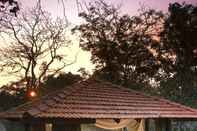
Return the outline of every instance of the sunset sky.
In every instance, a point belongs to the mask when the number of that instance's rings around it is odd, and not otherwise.
[[[137,13],[137,11],[140,7],[140,5],[145,5],[145,6],[159,10],[167,11],[167,10],[169,3],[179,2],[181,3],[185,1],[187,3],[197,4],[197,0],[105,0],[106,2],[117,5],[117,4],[121,4],[122,5],[122,9],[121,7],[123,13],[127,13],[133,15]],[[59,4],[61,1],[61,0],[42,0],[42,5],[47,11],[51,12],[53,16],[63,16],[62,11],[61,4]],[[78,18],[77,11],[76,0],[63,0],[65,2],[66,8],[66,14],[69,20],[73,23],[78,23],[80,19]],[[25,7],[30,7],[36,4],[36,0],[19,0],[23,5]],[[94,0],[79,0],[79,2],[84,3],[84,2],[87,3],[92,1]],[[57,2],[59,1],[59,3]]]
[[[140,7],[140,5],[144,5],[150,8],[161,10],[167,12],[167,10],[169,3],[177,2],[181,2],[181,3],[185,1],[187,3],[197,4],[197,0],[105,0],[106,2],[111,3],[116,5],[118,4],[122,4],[121,9],[122,13],[126,13],[132,15],[138,14],[137,13],[137,11]],[[83,67],[90,71],[95,68],[94,67],[90,61],[90,54],[87,52],[82,51],[78,46],[78,42],[76,37],[76,40],[74,37],[74,42],[73,46],[70,50],[70,51],[73,56],[78,52],[78,58],[76,63],[68,67],[67,66],[66,72],[70,71],[74,73],[76,73],[79,68]],[[58,4],[58,0],[42,0],[42,7],[46,10],[52,14],[52,17],[63,17],[63,12],[61,3],[61,0],[59,0]],[[76,2],[75,0],[64,0],[65,4],[66,11],[66,15],[69,21],[70,22],[74,25],[79,24],[81,21],[78,15],[77,7]],[[23,9],[34,6],[36,2],[36,0],[18,0],[21,4]],[[0,85],[6,84],[9,81],[11,81],[15,79],[11,77],[5,77],[1,76],[0,79]],[[85,2],[87,3],[91,1],[92,0],[78,0],[81,2]]]

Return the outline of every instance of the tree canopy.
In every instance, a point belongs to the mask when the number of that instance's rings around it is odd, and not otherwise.
[[[115,82],[120,82],[123,84],[134,83],[140,83],[147,82],[149,77],[152,77],[158,69],[158,63],[152,51],[157,42],[157,41],[152,38],[158,35],[157,29],[159,31],[161,27],[163,14],[154,10],[148,10],[142,9],[139,16],[120,15],[119,9],[113,6],[114,5],[109,5],[103,1],[99,0],[89,4],[89,5],[85,11],[79,14],[86,22],[77,27],[81,34],[80,46],[85,50],[90,51],[92,55],[91,59],[93,63],[97,65],[97,72],[106,74],[108,80]]]
[[[77,74],[73,74],[70,72],[66,73],[60,73],[59,75],[55,76],[48,76],[46,80],[44,81],[41,90],[40,88],[40,92],[43,96],[43,94],[48,94],[46,93],[50,92],[64,88],[67,86],[71,85],[79,81],[83,80],[83,78],[79,75]]]
[[[161,60],[163,68],[168,75],[167,79],[162,79],[161,86],[161,92],[167,95],[171,98],[178,100],[181,102],[189,102],[196,99],[197,87],[197,81],[196,83],[197,77],[197,38],[196,40],[197,32],[197,6],[192,5],[184,3],[184,4],[174,3],[169,5],[169,14],[164,24],[164,29],[161,33],[161,42],[160,55],[165,56]]]
[[[17,15],[18,10],[19,12],[19,5],[17,1],[15,0],[0,0],[0,14],[1,18],[3,16],[2,14],[4,14],[4,15],[7,14],[14,14],[16,17]]]

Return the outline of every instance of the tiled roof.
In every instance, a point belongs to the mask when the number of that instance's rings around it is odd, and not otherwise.
[[[77,83],[62,90],[57,91],[50,94],[32,102],[30,102],[15,108],[2,113],[0,117],[7,118],[22,118],[26,113],[30,115],[35,118],[73,118],[71,119],[80,118],[197,118],[197,110],[163,99],[146,95],[142,93],[136,91],[98,80],[92,80],[88,80]]]

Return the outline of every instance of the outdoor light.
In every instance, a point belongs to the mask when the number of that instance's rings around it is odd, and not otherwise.
[[[29,92],[29,96],[32,97],[36,97],[36,95],[37,95],[35,91],[33,91],[33,90]]]

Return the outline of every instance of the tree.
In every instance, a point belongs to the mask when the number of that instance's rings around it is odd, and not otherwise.
[[[22,97],[21,96],[22,92],[19,96],[19,94],[11,94],[11,93],[4,90],[0,92],[0,111],[4,111],[13,107],[15,107],[19,105],[24,103],[25,101],[26,100]],[[6,99],[6,103],[5,101]]]
[[[67,37],[67,32],[68,22],[59,18],[53,20],[50,16],[50,14],[42,10],[40,6],[36,6],[36,7],[24,13],[20,13],[17,17],[13,17],[8,20],[3,20],[1,23],[1,29],[4,37],[9,37],[9,43],[0,49],[0,65],[1,71],[10,74],[15,75],[26,81],[26,89],[28,90],[34,88],[38,88],[43,81],[47,75],[54,75],[58,73],[64,69],[68,65],[73,63],[75,61],[70,61],[66,60],[66,52],[63,52],[63,49],[67,48],[70,44],[70,42]]]
[[[18,10],[19,12],[19,6],[17,1],[15,0],[0,0],[0,15],[2,18],[2,15],[9,14],[14,14],[16,17]]]
[[[74,74],[73,75],[70,71],[69,73],[61,73],[57,76],[48,76],[46,80],[44,81],[41,90],[40,88],[40,93],[42,94],[46,94],[55,90],[58,90],[66,87],[67,86],[71,85],[77,82],[82,80],[83,79],[80,75]]]
[[[77,71],[82,75],[80,76],[84,79],[87,79],[91,77],[91,75],[89,71],[88,72],[85,68],[81,68]]]
[[[152,38],[158,35],[158,31],[160,30],[163,20],[163,15],[161,12],[157,12],[153,10],[146,10],[142,8],[142,11],[139,16],[120,15],[119,9],[113,6],[114,5],[109,5],[103,1],[99,0],[89,4],[89,5],[85,11],[79,14],[86,22],[75,28],[81,33],[80,45],[83,49],[92,53],[91,61],[97,65],[96,75],[100,74],[104,74],[108,80],[119,83],[127,85],[128,82],[133,83],[141,83],[149,81],[149,78],[153,76],[158,70],[159,64],[152,50],[157,46],[157,41]]]
[[[164,70],[169,76],[165,79],[161,81],[161,92],[165,95],[178,101],[183,102],[188,102],[195,98],[196,100],[197,87],[196,89],[197,83],[197,38],[196,40],[197,32],[197,6],[185,3],[181,4],[177,3],[174,3],[169,5],[169,15],[165,21],[163,33],[162,31],[161,36],[161,46],[160,51],[161,60],[162,65]]]

